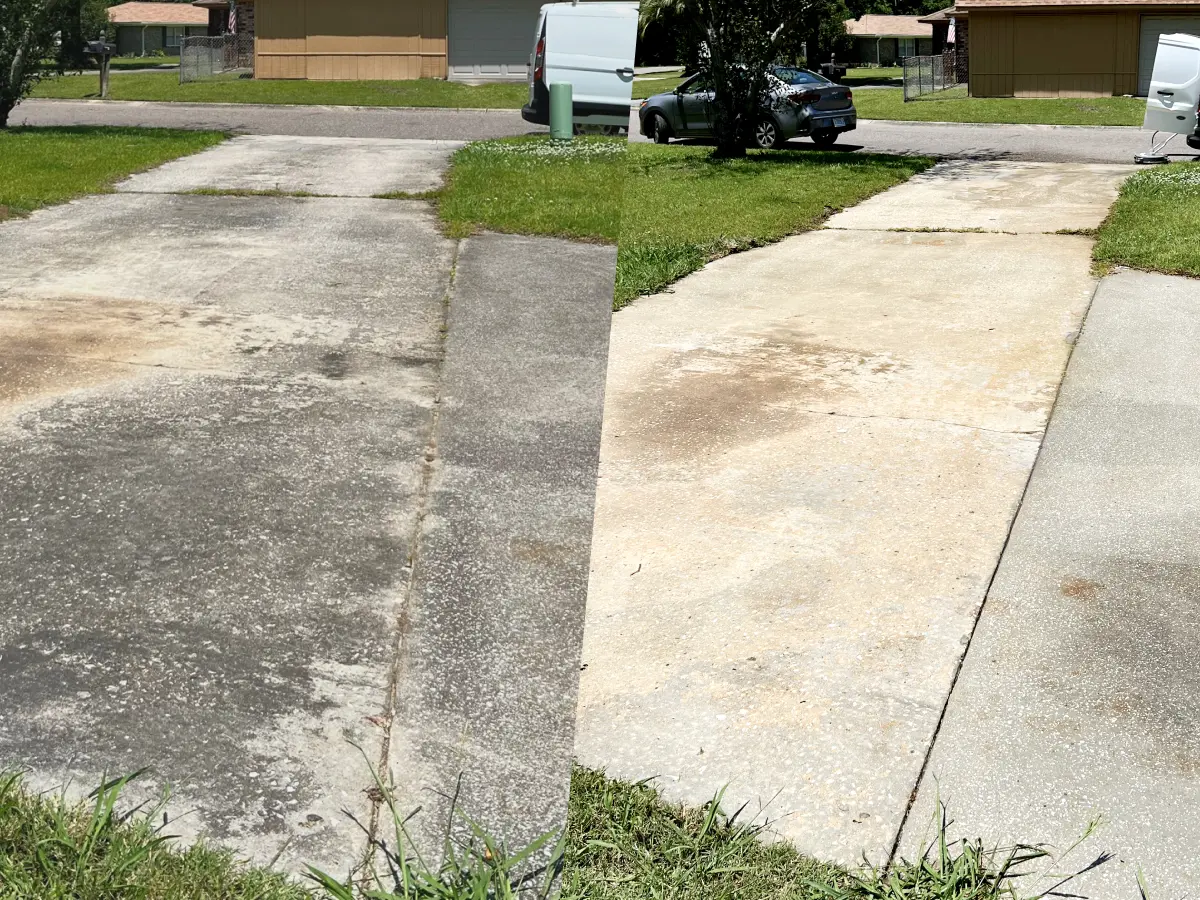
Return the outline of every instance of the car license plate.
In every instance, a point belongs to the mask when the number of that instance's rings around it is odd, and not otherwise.
[[[834,118],[833,121],[834,127],[845,127],[846,123],[845,118]]]

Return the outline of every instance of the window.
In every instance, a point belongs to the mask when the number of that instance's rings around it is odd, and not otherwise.
[[[787,66],[776,66],[773,73],[784,82],[789,85],[823,84],[828,83],[827,79],[812,72],[799,68]]]
[[[164,43],[165,48],[178,50],[181,44],[181,40],[185,29],[182,27],[169,26],[165,28]]]
[[[898,56],[902,59],[918,55],[917,54],[915,38],[898,38]]]

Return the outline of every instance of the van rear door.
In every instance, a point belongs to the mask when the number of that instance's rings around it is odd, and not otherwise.
[[[1143,127],[1154,131],[1192,135],[1197,131],[1198,106],[1200,106],[1200,37],[1186,34],[1170,34],[1159,37]]]
[[[546,7],[546,83],[561,81],[572,83],[575,118],[576,123],[627,126],[629,121],[637,34],[638,6],[637,2],[590,2],[577,4],[554,4]]]

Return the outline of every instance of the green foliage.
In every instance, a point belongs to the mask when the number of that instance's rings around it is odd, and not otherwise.
[[[1118,199],[1100,230],[1094,253],[1096,261],[1105,266],[1121,265],[1144,270],[1200,277],[1200,163],[1171,163],[1173,164],[1139,172],[1127,179],[1123,185]]]
[[[44,75],[40,62],[52,54],[55,33],[63,29],[66,0],[0,0],[0,128],[6,127],[10,112]]]
[[[714,159],[707,147],[697,146],[634,144],[629,149],[619,247],[615,304],[619,308],[640,295],[660,291],[679,278],[728,253],[763,245],[819,226],[831,211],[851,206],[928,168],[934,162],[927,158],[796,150],[751,152],[745,159]]]
[[[126,128],[65,127],[11,128],[0,132],[0,220],[9,212],[22,213],[87,194],[110,190],[114,182],[134,172],[154,166],[183,155],[211,147],[225,139],[222,133]]]

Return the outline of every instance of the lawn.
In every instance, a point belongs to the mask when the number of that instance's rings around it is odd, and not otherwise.
[[[846,75],[840,83],[853,87],[863,85],[895,85],[900,84],[903,72],[902,67],[875,67],[849,68]]]
[[[682,72],[678,74],[663,73],[654,77],[644,77],[636,78],[633,85],[633,99],[643,99],[657,94],[673,91],[684,79]]]
[[[1144,270],[1200,277],[1200,163],[1172,163],[1171,165],[1138,172],[1124,182],[1118,199],[1099,231],[1094,251],[1094,259],[1103,266],[1121,265]]]
[[[332,81],[229,79],[179,84],[177,72],[113,73],[110,78],[110,99],[120,100],[278,104],[294,104],[519,109],[529,98],[525,82],[473,85],[430,79],[402,81]],[[80,75],[67,75],[46,79],[37,85],[32,96],[40,98],[85,99],[98,97],[98,75],[93,72]]]
[[[436,195],[440,214],[450,236],[463,236],[477,229],[548,236],[615,244],[620,232],[622,189],[628,144],[623,138],[583,137],[568,143],[553,142],[545,135],[476,142],[455,153],[445,186]]]
[[[811,151],[753,151],[742,160],[715,160],[709,147],[671,145],[632,144],[629,152],[617,271],[615,305],[618,309],[638,296],[659,291],[681,277],[726,254],[773,242],[786,236],[818,227],[830,212],[851,206],[928,168],[934,162],[927,158]]]
[[[13,128],[0,130],[0,220],[9,212],[22,213],[82,195],[108,191],[113,183],[134,172],[153,167],[169,160],[213,146],[226,138],[222,133],[126,128],[60,127],[56,128]]]
[[[1145,100],[1136,98],[1114,97],[1080,99],[969,98],[962,88],[904,103],[902,88],[880,88],[855,92],[854,99],[860,118],[914,121],[931,121],[977,123],[1140,126],[1145,112]]]

